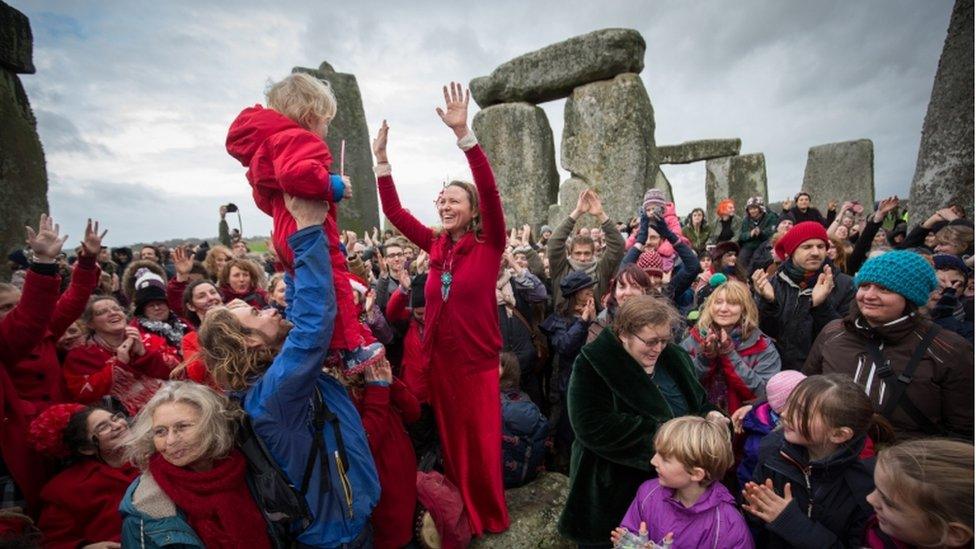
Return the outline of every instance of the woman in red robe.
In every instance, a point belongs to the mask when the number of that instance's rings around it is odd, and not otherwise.
[[[375,169],[384,215],[411,241],[430,255],[430,268],[425,289],[426,305],[423,349],[429,361],[428,376],[430,399],[440,434],[447,478],[459,488],[474,535],[505,531],[510,524],[504,498],[500,441],[501,421],[498,369],[501,344],[495,296],[495,282],[506,240],[505,227],[501,201],[488,160],[467,124],[468,93],[457,83],[444,88],[446,110],[437,109],[438,115],[455,134],[472,170],[474,184],[457,181],[449,183],[441,192],[436,203],[442,228],[432,229],[424,225],[401,206],[391,174],[386,152],[388,126],[384,123],[373,146],[377,164]]]

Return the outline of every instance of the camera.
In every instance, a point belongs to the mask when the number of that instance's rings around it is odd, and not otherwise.
[[[225,207],[227,212],[229,213],[233,213],[238,211],[238,207],[233,203],[228,203]]]

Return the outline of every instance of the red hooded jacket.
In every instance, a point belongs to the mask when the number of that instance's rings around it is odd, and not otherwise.
[[[345,257],[339,247],[338,217],[337,203],[341,200],[344,189],[341,180],[330,175],[332,156],[324,140],[275,110],[256,105],[242,111],[231,125],[226,142],[227,152],[248,168],[247,178],[252,188],[252,195],[258,208],[273,218],[273,241],[278,257],[289,273],[293,271],[294,256],[287,243],[287,238],[297,230],[297,223],[285,206],[284,193],[306,199],[330,201],[331,206],[323,226],[328,241],[338,308],[331,349],[354,349],[362,344],[374,341],[369,331],[360,325],[348,279],[349,273]]]

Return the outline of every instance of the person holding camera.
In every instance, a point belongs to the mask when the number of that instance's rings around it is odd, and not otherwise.
[[[238,207],[233,203],[229,203],[225,205],[221,205],[219,209],[220,219],[218,226],[218,238],[220,243],[228,248],[232,247],[233,240],[229,228],[228,224],[225,218],[227,213],[234,213],[238,212]]]

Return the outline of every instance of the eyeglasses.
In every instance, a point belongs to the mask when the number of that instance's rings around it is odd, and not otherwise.
[[[124,313],[124,310],[120,306],[116,305],[111,306],[103,309],[97,309],[93,310],[93,316],[102,316],[111,313]]]
[[[93,431],[96,436],[103,436],[115,428],[115,425],[121,422],[126,422],[127,419],[125,413],[119,412],[110,417],[107,421],[100,422],[94,427]]]
[[[196,423],[186,422],[180,422],[175,424],[171,428],[163,427],[158,427],[153,429],[152,434],[153,438],[166,438],[171,430],[172,434],[178,438],[182,438],[189,430],[196,426]]]
[[[401,257],[405,254],[402,252],[397,252],[393,253],[389,253],[385,256],[388,258],[394,258]]]
[[[646,340],[635,334],[630,334],[632,335],[647,347],[652,348],[660,346],[663,347],[669,343],[671,339],[670,337],[662,338],[652,338]]]

